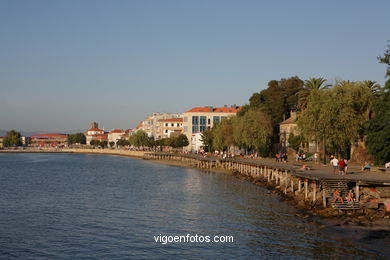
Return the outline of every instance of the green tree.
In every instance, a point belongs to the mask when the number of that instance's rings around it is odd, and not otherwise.
[[[213,138],[214,140],[213,134],[217,126],[213,127],[215,128],[206,129],[203,133],[202,131],[201,138],[201,140],[203,144],[204,147],[203,148],[205,152],[212,152],[215,150],[213,146]]]
[[[381,95],[381,91],[382,91],[381,87],[376,81],[366,80],[367,81],[363,81],[364,86],[368,88],[371,92],[374,97],[379,97]]]
[[[100,145],[100,141],[95,139],[90,141],[90,145],[94,146],[95,147]]]
[[[189,145],[189,141],[186,135],[182,134],[181,134],[176,137],[175,138],[174,144],[174,148],[181,148]]]
[[[365,142],[368,149],[369,153],[373,155],[377,164],[383,164],[390,161],[390,92],[386,91],[379,99],[374,106],[375,116],[373,119],[368,122],[366,129],[367,136]],[[386,83],[390,90],[390,79]]]
[[[298,152],[300,147],[304,140],[302,136],[300,135],[295,135],[292,133],[289,134],[288,140],[289,146],[297,152]]]
[[[213,133],[213,143],[212,147],[221,151],[226,151],[229,147],[234,145],[235,144],[233,132],[233,125],[234,119],[232,118],[228,118],[230,119],[225,119],[220,122],[215,128],[214,132]]]
[[[297,93],[298,97],[298,107],[302,110],[306,108],[307,106],[308,101],[308,97],[315,92],[319,91],[322,89],[326,89],[330,87],[330,85],[324,85],[324,84],[327,80],[323,78],[309,78],[309,80],[305,80],[303,89]]]
[[[82,144],[86,144],[86,136],[82,133],[75,133],[77,134],[72,134],[68,136],[68,144],[77,144],[75,143]]]
[[[136,147],[150,147],[151,145],[151,141],[149,137],[145,131],[141,130],[140,130],[136,132],[136,133],[129,137],[129,140],[130,144]]]
[[[117,141],[117,145],[123,147],[124,146],[128,146],[129,145],[129,141],[125,139],[120,139]]]
[[[109,142],[110,147],[114,147],[115,143],[116,142],[113,141]]]
[[[385,52],[383,56],[379,56],[378,58],[379,62],[387,65],[387,69],[386,72],[385,77],[390,77],[390,44],[387,45],[388,48]]]
[[[103,148],[107,148],[108,146],[108,141],[100,141],[100,146]]]
[[[368,89],[364,89],[360,83],[346,82],[341,82],[331,89],[323,90],[309,95],[306,109],[301,112],[298,117],[298,125],[302,135],[307,141],[321,140],[329,150],[339,153],[343,151],[348,147],[359,137],[359,133],[365,120],[364,113],[367,103],[371,93]],[[363,93],[369,93],[366,95],[358,96]]]
[[[268,156],[270,150],[270,146],[272,133],[272,122],[268,116],[264,112],[258,111],[250,110],[243,116],[242,120],[243,130],[242,134],[243,142],[245,147],[251,149],[255,149],[262,156]]]
[[[3,140],[3,144],[8,147],[11,146],[20,146],[22,145],[21,136],[20,132],[15,131],[17,130],[12,130],[7,132]]]

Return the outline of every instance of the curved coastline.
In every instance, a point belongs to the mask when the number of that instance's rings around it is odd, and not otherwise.
[[[310,219],[314,222],[329,227],[336,228],[365,230],[367,232],[382,230],[389,231],[389,239],[390,237],[390,219],[388,218],[379,221],[369,217],[365,217],[360,214],[352,214],[348,211],[340,212],[330,209],[319,209],[310,204],[301,203],[302,201],[289,194],[285,194],[274,185],[266,182],[266,181],[250,177],[240,173],[221,168],[216,168],[202,169],[179,161],[169,160],[157,160],[149,159],[150,162],[173,166],[191,168],[197,169],[203,171],[220,173],[232,175],[237,178],[245,180],[257,185],[265,187],[275,193],[279,194],[282,200],[295,206],[301,213],[301,217]],[[153,153],[148,151],[138,151],[106,149],[88,149],[62,148],[60,149],[27,149],[21,150],[17,149],[13,150],[0,150],[0,153],[65,153],[88,154],[112,155],[130,157],[136,159],[143,159],[146,154]]]
[[[192,166],[179,161],[167,160],[147,160],[153,163],[161,164],[179,167],[193,168],[205,172],[214,172],[222,174],[228,174],[242,180],[248,181],[254,184],[267,188],[272,192],[278,194],[283,202],[291,204],[298,209],[297,216],[305,219],[318,225],[322,230],[330,235],[336,234],[340,239],[351,240],[366,241],[371,249],[384,253],[385,256],[390,256],[390,249],[383,248],[383,241],[390,239],[390,219],[384,219],[377,221],[365,216],[352,214],[351,212],[347,212],[334,214],[330,214],[329,210],[316,208],[309,204],[306,204],[289,194],[285,194],[274,185],[269,183],[265,180],[261,180],[246,176],[240,173],[221,168],[216,168],[204,169]],[[123,156],[138,159],[143,159],[145,154],[150,153],[146,151],[109,150],[107,149],[43,149],[28,149],[24,150],[0,150],[0,153],[65,153],[110,155]]]

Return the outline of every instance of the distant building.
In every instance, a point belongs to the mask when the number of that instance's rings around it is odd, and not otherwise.
[[[90,128],[86,133],[86,144],[89,145],[92,140],[106,141],[108,140],[108,136],[107,135],[104,131],[104,130],[97,128]]]
[[[67,141],[68,135],[64,134],[48,133],[44,134],[39,134],[30,136],[30,146],[37,147],[62,147],[67,146]]]
[[[4,138],[3,136],[0,136],[0,148],[3,148],[4,146],[3,142]]]
[[[108,143],[113,142],[114,142],[116,146],[116,144],[118,140],[123,139],[123,137],[125,133],[126,132],[120,129],[114,129],[110,131],[107,136],[108,140]]]
[[[158,135],[159,137],[164,138],[168,138],[172,136],[176,136],[182,133],[183,133],[183,118],[171,118],[169,119],[165,119],[159,120],[160,124],[160,127],[161,131]]]
[[[279,124],[279,131],[280,139],[279,143],[280,145],[279,150],[286,151],[289,147],[290,146],[288,141],[290,134],[294,134],[294,136],[300,135],[300,131],[299,131],[297,123],[296,124],[297,118],[297,112],[295,111],[291,111],[290,113],[290,117]],[[315,142],[309,142],[307,143],[303,143],[302,142],[301,147],[304,151],[315,152],[316,150],[316,146]]]
[[[154,113],[146,119],[141,122],[141,126],[138,130],[140,129],[144,131],[148,134],[148,136],[153,138],[157,140],[162,138],[161,132],[162,134],[162,128],[161,130],[162,123],[159,121],[161,120],[173,118],[180,118],[181,116],[180,114],[162,113]]]
[[[288,139],[290,134],[292,133],[295,135],[299,135],[299,131],[298,130],[296,121],[297,117],[297,113],[295,111],[291,111],[290,113],[290,117],[279,124],[280,144],[283,151],[289,147]]]
[[[196,107],[189,110],[183,113],[183,132],[187,137],[190,144],[185,149],[189,151],[197,151],[204,145],[200,140],[202,131],[203,133],[207,128],[211,128],[217,124],[222,120],[229,117],[234,116],[242,108],[235,105],[232,106],[218,107],[207,106],[209,107]]]

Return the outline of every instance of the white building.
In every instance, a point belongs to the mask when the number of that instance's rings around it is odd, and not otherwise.
[[[222,120],[229,117],[235,116],[238,111],[242,108],[235,105],[228,107],[229,106],[221,107],[196,107],[189,110],[183,113],[183,132],[187,137],[190,144],[185,149],[188,151],[198,151],[204,145],[201,141],[201,133],[217,124]]]
[[[113,142],[115,143],[115,147],[117,142],[117,141],[123,138],[123,135],[125,135],[125,131],[124,131],[120,129],[115,129],[111,130],[108,134],[108,143]]]
[[[144,131],[148,134],[149,137],[153,137],[156,141],[157,140],[162,138],[161,132],[162,134],[162,123],[160,120],[168,119],[173,118],[180,118],[181,114],[161,113],[154,113],[142,122],[140,129]]]

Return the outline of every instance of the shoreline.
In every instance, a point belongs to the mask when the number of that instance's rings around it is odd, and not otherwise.
[[[285,194],[277,188],[277,185],[267,183],[265,180],[260,180],[256,178],[246,176],[242,174],[221,168],[214,168],[204,169],[190,165],[180,161],[166,160],[159,160],[149,159],[150,162],[160,164],[179,167],[185,167],[207,172],[211,172],[231,175],[241,180],[244,180],[256,185],[266,188],[272,192],[278,194],[282,201],[288,203],[301,212],[299,214],[301,218],[309,219],[313,222],[330,227],[370,231],[386,231],[390,232],[390,218],[376,219],[370,218],[370,216],[365,216],[361,214],[353,214],[349,211],[345,211],[335,213],[337,210],[331,208],[319,209],[309,203],[303,203],[298,198],[294,197],[289,194]],[[144,154],[151,152],[146,151],[113,150],[103,149],[65,149],[43,150],[0,150],[0,153],[64,153],[87,154],[110,155],[121,156],[136,159],[143,159]]]
[[[352,212],[345,211],[344,213],[335,215],[330,213],[336,211],[332,208],[318,209],[314,207],[310,208],[308,204],[300,204],[300,200],[282,192],[276,188],[276,185],[271,185],[263,181],[248,177],[244,175],[235,173],[228,170],[219,168],[203,169],[191,166],[182,162],[166,160],[147,160],[153,163],[181,167],[196,169],[201,171],[218,173],[227,174],[239,179],[247,181],[255,185],[261,186],[269,190],[273,193],[278,194],[282,201],[288,203],[296,208],[301,213],[301,217],[306,218],[310,218],[314,222],[319,222],[317,224],[350,229],[352,228],[360,230],[373,231],[385,230],[390,232],[390,218],[380,219],[370,219],[358,214],[351,214]]]

